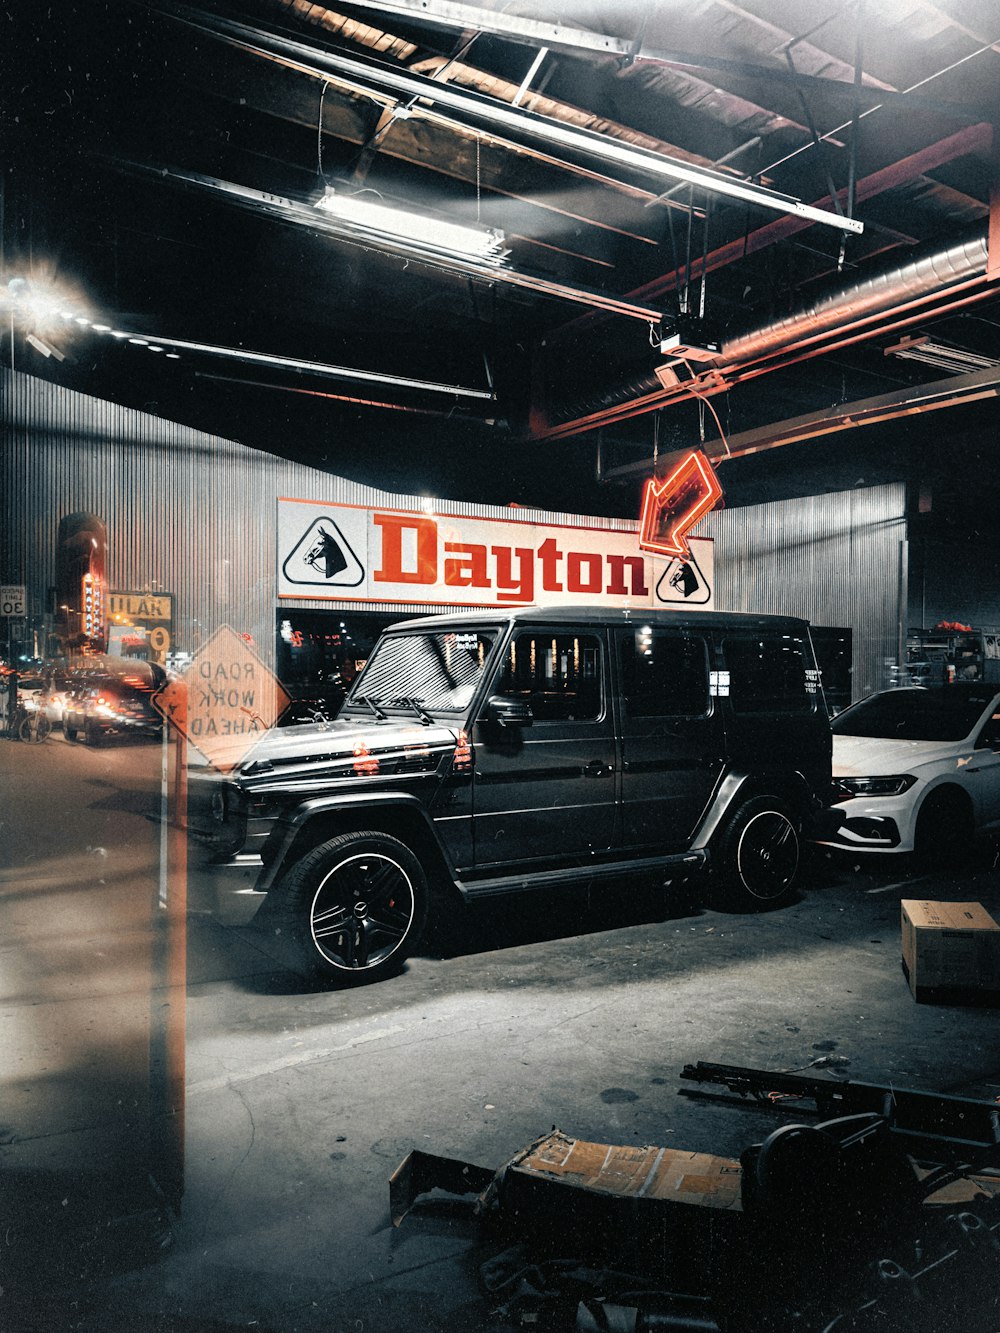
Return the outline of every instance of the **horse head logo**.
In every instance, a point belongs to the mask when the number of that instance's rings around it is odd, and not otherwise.
[[[334,537],[325,528],[320,527],[316,540],[303,555],[304,562],[312,568],[319,569],[325,578],[331,578],[346,568],[348,563],[340,546]]]

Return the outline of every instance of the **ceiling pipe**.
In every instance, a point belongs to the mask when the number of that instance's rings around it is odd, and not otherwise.
[[[901,266],[843,283],[816,300],[782,318],[759,324],[726,340],[710,369],[721,374],[717,389],[726,387],[727,372],[740,373],[789,349],[815,343],[832,334],[841,333],[906,305],[920,306],[938,296],[985,279],[988,259],[986,234],[981,234],[911,259]],[[612,415],[634,415],[616,410],[648,400],[642,410],[650,410],[689,394],[685,382],[671,384],[657,373],[670,368],[667,360],[660,365],[579,397],[542,415],[536,412],[530,430],[534,438],[562,437],[598,427]],[[878,331],[877,324],[864,336],[873,337]],[[705,383],[694,387],[704,393]]]

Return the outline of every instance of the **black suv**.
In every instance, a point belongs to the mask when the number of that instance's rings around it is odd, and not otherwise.
[[[571,607],[465,613],[399,622],[383,633],[335,721],[272,730],[227,781],[192,772],[190,825],[219,860],[259,852],[264,919],[296,947],[300,965],[331,980],[376,979],[398,969],[424,930],[430,896],[454,900],[630,876],[672,878],[710,867],[715,896],[746,909],[777,903],[791,894],[798,868],[801,828],[829,793],[831,756],[830,727],[806,622],[795,618],[719,613],[621,612]]]

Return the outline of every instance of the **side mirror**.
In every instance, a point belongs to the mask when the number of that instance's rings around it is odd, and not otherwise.
[[[532,725],[533,717],[531,706],[525,701],[504,696],[494,695],[487,702],[483,721],[502,728],[520,728]]]

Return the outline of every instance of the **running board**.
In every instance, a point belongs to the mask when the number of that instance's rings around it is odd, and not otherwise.
[[[700,849],[678,854],[637,859],[627,861],[570,867],[557,870],[539,870],[504,876],[468,881],[456,880],[456,887],[468,899],[533,890],[564,887],[579,883],[635,876],[678,869],[693,871],[705,865],[708,860],[707,850]]]

